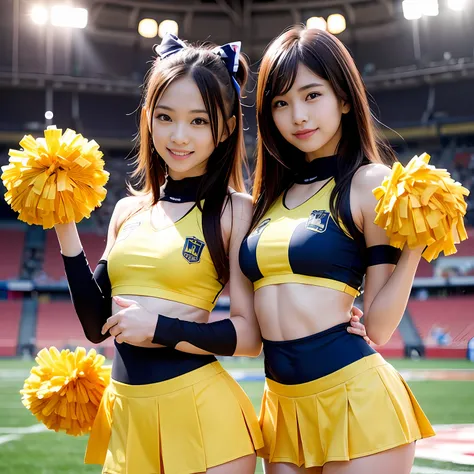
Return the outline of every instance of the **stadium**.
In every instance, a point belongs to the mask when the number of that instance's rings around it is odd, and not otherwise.
[[[470,190],[465,221],[468,239],[458,244],[455,255],[441,256],[431,262],[420,260],[407,307],[400,324],[388,343],[374,348],[404,376],[438,435],[418,442],[412,474],[454,474],[474,471],[474,52],[474,0],[176,0],[0,0],[0,166],[9,165],[9,150],[18,148],[24,135],[39,137],[48,126],[71,129],[99,143],[109,176],[105,201],[78,225],[81,240],[92,268],[100,260],[105,248],[108,227],[116,202],[126,196],[133,169],[144,79],[155,56],[153,48],[168,31],[190,42],[211,41],[219,45],[239,40],[253,72],[242,98],[246,150],[250,161],[246,176],[249,191],[257,144],[256,83],[261,58],[267,45],[284,30],[296,24],[326,30],[337,36],[351,52],[370,94],[371,111],[402,164],[425,152],[432,156],[430,164],[449,171],[454,179]],[[2,197],[0,204],[0,470],[3,474],[57,474],[100,473],[100,467],[82,464],[88,436],[74,437],[49,431],[22,405],[20,391],[40,349],[53,346],[59,349],[93,348],[111,360],[115,348],[112,337],[95,346],[86,338],[72,305],[56,232],[22,222]],[[234,357],[218,358],[249,396],[258,414],[264,384],[263,355],[256,358]],[[229,290],[225,287],[210,318],[221,320],[229,314]],[[356,306],[363,306],[363,293],[356,301]],[[264,473],[258,460],[256,473]],[[1,184],[2,195],[8,191]]]

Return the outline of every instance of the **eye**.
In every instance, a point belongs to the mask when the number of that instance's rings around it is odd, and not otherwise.
[[[273,105],[274,108],[280,108],[288,104],[284,101],[280,100],[276,101],[275,101]]]
[[[317,92],[312,92],[308,94],[307,99],[308,99],[312,100],[317,98],[317,97],[321,96],[321,94]]]
[[[197,118],[192,121],[193,126],[194,125],[205,125],[209,123],[208,121],[202,118]]]
[[[165,114],[159,114],[155,117],[160,121],[171,121],[171,117],[170,119],[169,115]]]

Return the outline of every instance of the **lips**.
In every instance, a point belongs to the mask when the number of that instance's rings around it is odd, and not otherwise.
[[[168,148],[167,149],[168,153],[175,159],[180,160],[186,159],[187,158],[194,153],[193,151],[183,150],[172,150]]]
[[[318,129],[304,129],[294,133],[294,136],[298,138],[299,139],[307,139],[311,137]]]

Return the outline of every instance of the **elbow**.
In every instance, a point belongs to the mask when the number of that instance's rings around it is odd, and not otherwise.
[[[257,357],[261,354],[262,348],[262,344],[260,340],[259,343],[252,346],[249,351],[248,357]]]
[[[236,338],[236,348],[233,354],[234,356],[257,357],[259,356],[262,350],[262,340],[260,330],[255,318],[248,317],[244,317],[240,315],[231,315],[231,321],[234,325]]]
[[[364,323],[366,329],[366,333],[371,342],[373,342],[375,345],[382,346],[388,343],[393,333],[396,328],[392,330],[391,328],[386,327],[382,324],[377,324],[377,321],[371,318],[366,318]]]
[[[391,338],[380,338],[374,339],[370,338],[373,343],[378,346],[382,346],[386,344],[389,340]]]
[[[257,357],[261,354],[262,348],[262,344],[261,340],[260,340],[250,344],[246,344],[245,347],[237,348],[234,354],[234,356],[240,356],[256,358]]]
[[[99,332],[93,331],[85,331],[85,335],[88,341],[94,344],[98,344],[102,342],[109,337],[108,333],[104,335]]]
[[[382,346],[388,343],[390,339],[392,334],[375,333],[369,332],[367,330],[367,334],[370,340],[375,344],[379,346]]]

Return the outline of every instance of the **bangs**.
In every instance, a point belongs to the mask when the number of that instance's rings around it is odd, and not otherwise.
[[[198,87],[205,106],[205,108],[209,116],[213,137],[216,147],[219,142],[218,132],[219,122],[219,115],[221,116],[225,128],[227,115],[221,86],[213,73],[204,67],[195,67],[190,71],[190,75],[193,79]]]
[[[147,87],[147,92],[145,102],[145,104],[149,110],[153,113],[154,109],[166,90],[172,82],[184,76],[184,69],[179,67],[175,67],[167,71],[160,70],[158,69],[153,72],[150,77],[150,81]]]
[[[297,46],[293,48],[289,48],[285,51],[283,51],[275,58],[274,65],[270,73],[268,82],[269,86],[269,94],[271,98],[285,94],[290,90],[294,83],[296,78],[298,65],[300,62],[299,48]]]
[[[285,95],[292,87],[295,81],[299,64],[303,65],[315,74],[326,80],[328,79],[327,71],[323,64],[323,61],[318,56],[314,48],[300,41],[295,43],[293,46],[283,51],[275,58],[274,65],[270,73],[268,82],[269,86],[268,90],[271,97]]]

